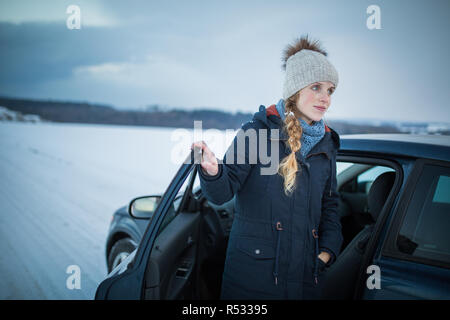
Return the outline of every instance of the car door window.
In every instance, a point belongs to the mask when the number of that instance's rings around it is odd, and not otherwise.
[[[413,195],[409,204],[398,235],[396,241],[397,250],[404,254],[413,257],[428,259],[442,262],[448,265],[450,260],[450,168],[432,165],[425,165],[417,184]]]
[[[179,214],[180,210],[180,206],[183,198],[183,194],[187,191],[192,174],[194,174],[194,171],[192,171],[188,178],[185,180],[173,202],[173,205],[171,206],[162,223],[159,231],[158,234],[162,232],[173,219]],[[198,185],[199,183],[199,179],[197,174],[195,177],[194,183],[194,187],[198,181]]]

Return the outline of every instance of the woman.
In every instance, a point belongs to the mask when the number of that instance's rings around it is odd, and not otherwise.
[[[228,245],[221,292],[221,299],[313,299],[320,298],[321,279],[324,269],[333,263],[339,253],[342,240],[340,220],[337,213],[338,199],[336,188],[336,153],[339,147],[339,137],[336,132],[324,124],[322,117],[330,106],[332,94],[338,83],[337,71],[326,58],[326,53],[317,42],[311,42],[306,35],[287,47],[284,53],[284,67],[286,72],[283,90],[283,99],[268,108],[261,106],[251,121],[243,125],[241,132],[265,129],[268,135],[257,135],[257,143],[245,144],[245,150],[239,150],[236,137],[225,155],[223,162],[219,164],[214,154],[203,141],[193,143],[191,148],[197,147],[202,149],[203,155],[199,170],[202,190],[209,201],[218,204],[228,201],[235,195],[235,214]],[[277,174],[263,175],[261,169],[268,166],[261,161],[259,153],[256,163],[249,161],[250,148],[260,148],[262,138],[267,145],[267,150],[274,150],[272,144],[278,143],[279,154],[271,153],[271,160],[279,163]],[[246,159],[244,163],[235,160],[239,157]],[[279,140],[274,133],[279,130]]]

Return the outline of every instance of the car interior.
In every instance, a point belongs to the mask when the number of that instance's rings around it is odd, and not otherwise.
[[[173,206],[164,219],[163,226],[160,230],[147,265],[145,278],[144,299],[219,299],[228,238],[233,220],[234,198],[219,206],[207,201],[202,194],[195,167],[186,183],[182,199]],[[395,170],[390,167],[364,163],[338,162],[337,170],[338,190],[340,197],[339,211],[344,239],[341,251],[334,264],[324,273],[323,299],[351,299],[353,293],[364,250],[379,214],[391,191],[396,175]]]

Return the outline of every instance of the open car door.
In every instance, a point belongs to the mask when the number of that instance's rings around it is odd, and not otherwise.
[[[194,162],[194,154],[192,150],[190,154],[185,160],[162,197],[135,253],[132,254],[113,270],[107,278],[97,288],[95,299],[130,299],[134,300],[147,299],[189,299],[192,291],[192,287],[198,246],[199,228],[201,218],[199,210],[189,210],[185,212],[187,204],[191,203],[192,187],[197,174]],[[181,203],[174,203],[175,196],[184,191]]]

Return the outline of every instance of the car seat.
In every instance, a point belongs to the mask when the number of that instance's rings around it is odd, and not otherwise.
[[[324,273],[323,282],[322,299],[351,299],[353,295],[355,284],[366,245],[372,233],[374,225],[381,211],[392,188],[395,178],[395,172],[390,171],[379,175],[374,181],[370,189],[368,196],[368,202],[369,212],[373,219],[373,223],[366,225],[352,240],[338,257],[334,263]]]

